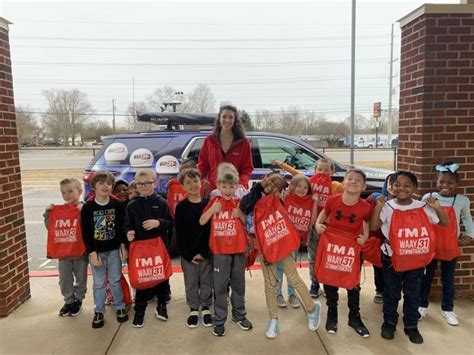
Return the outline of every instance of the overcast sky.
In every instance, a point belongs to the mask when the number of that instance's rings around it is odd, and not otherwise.
[[[258,109],[278,110],[291,105],[324,114],[329,118],[342,118],[350,113],[350,55],[351,1],[327,1],[306,2],[157,2],[34,2],[4,1],[0,6],[1,16],[11,21],[10,36],[16,104],[30,107],[32,111],[42,112],[47,108],[40,91],[52,88],[76,88],[84,90],[97,113],[112,113],[111,102],[115,98],[119,114],[124,113],[128,104],[133,101],[132,78],[135,82],[135,101],[141,101],[158,87],[169,84],[186,94],[198,83],[207,83],[218,101],[227,100],[251,113]],[[365,115],[370,115],[373,102],[381,101],[383,109],[387,108],[391,24],[395,22],[394,57],[399,58],[400,38],[399,19],[425,2],[420,0],[378,1],[357,1],[356,97],[356,111]],[[398,107],[399,61],[394,63],[395,85],[394,108]],[[456,3],[460,1],[434,1],[430,3]]]

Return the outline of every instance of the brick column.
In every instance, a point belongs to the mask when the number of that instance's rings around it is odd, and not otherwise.
[[[14,103],[8,28],[10,22],[0,17],[0,316],[5,316],[30,297],[29,277],[24,219],[21,179],[19,163],[19,151]]]
[[[461,186],[459,192],[471,199],[471,211],[474,215],[474,18],[474,5],[468,0],[466,4],[448,5],[425,4],[412,12],[400,20],[402,33],[401,52],[400,114],[399,133],[398,169],[410,170],[416,174],[419,180],[420,194],[436,190],[435,182],[436,176],[434,165],[449,160],[460,163]],[[463,247],[463,255],[459,259],[455,280],[458,297],[474,297],[474,246]],[[440,296],[441,290],[438,276],[434,283],[432,295],[435,299]]]

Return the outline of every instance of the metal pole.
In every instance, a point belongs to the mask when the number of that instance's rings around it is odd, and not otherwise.
[[[351,87],[350,120],[350,164],[354,166],[354,136],[355,114],[355,53],[355,43],[356,21],[356,0],[352,0],[352,19],[351,42]]]
[[[392,134],[392,100],[393,86],[392,88],[393,82],[393,50],[394,28],[394,24],[392,24],[391,26],[391,30],[390,61],[389,82],[389,86],[388,109],[388,119],[387,136],[388,144],[391,148]]]
[[[112,128],[114,135],[115,133],[115,107],[114,100],[112,100],[113,119],[112,124]]]

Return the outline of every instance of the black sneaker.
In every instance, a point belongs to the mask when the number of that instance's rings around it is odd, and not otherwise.
[[[75,317],[79,315],[81,313],[82,309],[82,301],[77,300],[76,299],[72,305],[71,304],[70,311],[70,316]]]
[[[243,320],[236,320],[232,319],[232,322],[236,324],[243,330],[247,331],[252,329],[253,327],[252,323],[246,318],[241,319]]]
[[[337,317],[338,319],[337,313],[337,309],[333,307],[329,307],[331,308],[328,308],[326,324],[325,326],[328,333],[333,334],[337,333]]]
[[[209,327],[213,326],[213,319],[209,309],[206,308],[202,310],[202,325],[205,327]]]
[[[132,327],[136,328],[140,328],[144,326],[144,313],[135,313],[134,318],[132,322]]]
[[[318,298],[322,293],[322,291],[319,284],[315,282],[312,282],[309,290],[310,296],[313,298]]]
[[[370,334],[368,330],[362,321],[360,317],[355,317],[357,318],[349,319],[348,324],[351,327],[355,330],[357,334],[364,338],[369,337]]]
[[[225,329],[224,325],[220,325],[220,326],[215,325],[213,329],[213,335],[216,336],[221,337],[225,335]]]
[[[199,312],[196,310],[191,310],[189,317],[187,319],[186,324],[188,328],[197,328],[199,323]]]
[[[104,325],[104,315],[101,313],[96,312],[95,311],[94,316],[92,323],[92,328],[96,329],[98,328],[102,328]]]
[[[168,317],[166,304],[159,304],[156,309],[155,311],[155,315],[159,320],[166,321],[168,320]]]
[[[127,313],[125,309],[121,309],[116,311],[117,318],[117,322],[122,323],[128,321],[129,318]]]
[[[71,308],[72,304],[67,304],[65,303],[61,309],[59,311],[59,316],[63,317],[65,316],[69,316],[71,313]]]
[[[397,326],[390,324],[384,322],[382,325],[381,330],[381,337],[385,339],[390,340],[394,339],[394,334]]]
[[[409,340],[413,343],[418,344],[422,344],[424,340],[420,333],[419,334],[418,328],[408,328],[410,329],[405,328],[404,330],[405,334],[409,337]]]

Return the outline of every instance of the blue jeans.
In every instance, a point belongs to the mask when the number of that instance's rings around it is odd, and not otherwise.
[[[425,273],[422,281],[420,295],[421,293],[421,298],[420,307],[428,307],[429,301],[429,295],[431,290],[431,286],[433,281],[438,262],[439,260],[441,264],[442,301],[441,307],[443,311],[453,311],[454,307],[454,296],[455,292],[454,281],[454,274],[456,269],[457,259],[458,258],[448,261],[433,259],[431,263],[426,266]]]
[[[121,271],[122,267],[119,250],[120,249],[112,250],[112,251],[97,253],[103,265],[100,267],[94,267],[91,263],[91,267],[93,276],[93,295],[95,306],[95,312],[105,314],[106,276],[108,274],[110,289],[113,296],[113,306],[116,310],[125,309],[125,305],[123,301],[123,294],[120,281],[122,273]]]
[[[281,262],[277,262],[276,265],[276,269],[275,267],[276,273],[275,277],[276,279],[277,285],[275,289],[275,294],[277,295],[281,295],[282,293],[283,272],[283,266]],[[295,294],[295,290],[293,286],[288,282],[287,283],[287,288],[288,296],[294,295]],[[291,253],[291,255],[295,261],[296,264],[296,259],[298,250],[296,250]]]
[[[420,305],[420,291],[424,270],[423,268],[401,272],[396,272],[393,268],[390,257],[383,255],[382,261],[383,263],[383,271],[385,286],[383,293],[383,312],[384,322],[395,326],[398,322],[398,311],[397,313],[398,304],[401,298],[402,289],[403,291],[404,300],[403,307],[403,320],[405,329],[417,328],[418,320],[419,316],[418,309]]]

